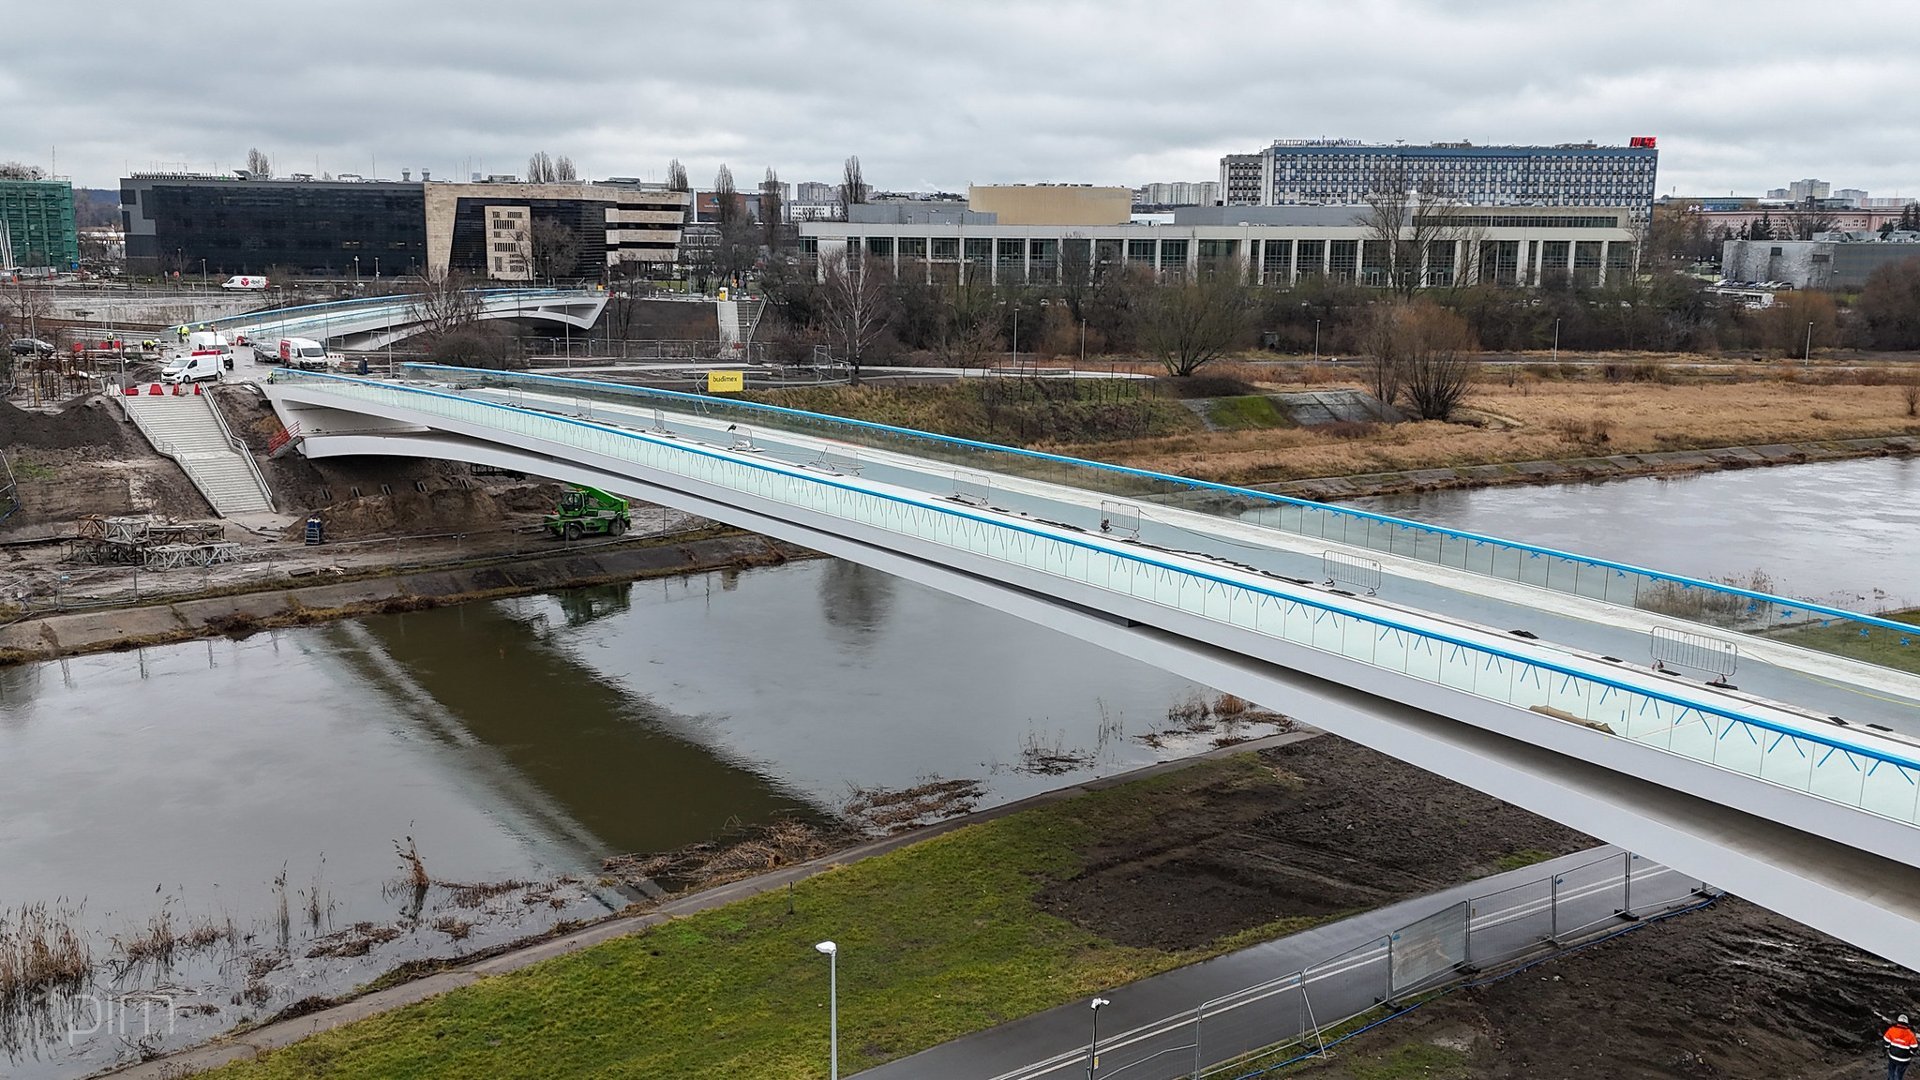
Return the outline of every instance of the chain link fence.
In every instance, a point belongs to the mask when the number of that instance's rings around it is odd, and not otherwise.
[[[1130,1080],[1235,1080],[1262,1076],[1326,1053],[1328,1045],[1377,1012],[1382,1018],[1490,967],[1535,956],[1697,904],[1716,892],[1706,883],[1628,852],[1612,852],[1448,905],[1337,954],[1196,1006],[1187,1012],[1103,1039],[1087,1051],[1087,1075],[1095,1080],[1124,1076]],[[1063,1058],[1033,1070],[1034,1077]]]

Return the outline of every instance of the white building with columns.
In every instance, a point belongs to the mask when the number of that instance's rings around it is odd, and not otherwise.
[[[921,216],[920,220],[805,222],[798,225],[803,258],[823,259],[839,253],[883,261],[898,274],[927,281],[988,280],[995,284],[1043,284],[1059,282],[1063,268],[1139,266],[1163,278],[1193,275],[1202,264],[1238,263],[1257,284],[1288,285],[1309,277],[1376,285],[1386,285],[1387,247],[1362,206],[1286,207],[1196,207],[1177,210],[1172,224],[1062,225],[1001,225],[989,214]],[[1532,286],[1564,278],[1594,283],[1635,272],[1639,239],[1628,207],[1500,207],[1452,207],[1447,228],[1429,232],[1419,278],[1427,287],[1481,282]],[[1415,239],[1410,227],[1402,230],[1402,240]]]

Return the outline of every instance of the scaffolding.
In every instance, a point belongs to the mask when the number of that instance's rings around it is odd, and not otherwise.
[[[68,543],[67,561],[95,564],[132,565],[159,570],[236,561],[239,555],[239,544],[224,539],[224,526],[216,522],[177,523],[159,522],[147,517],[111,517],[89,514],[76,521],[76,533]]]

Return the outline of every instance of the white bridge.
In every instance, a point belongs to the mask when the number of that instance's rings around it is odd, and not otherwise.
[[[311,338],[341,349],[379,349],[422,331],[434,321],[432,309],[447,302],[402,294],[361,298],[253,312],[212,321],[204,324],[232,335]],[[587,331],[595,324],[607,302],[607,293],[551,289],[478,289],[469,291],[464,299],[476,320],[509,319]]]
[[[590,485],[701,514],[885,570],[1028,619],[1273,708],[1656,859],[1908,966],[1920,970],[1920,728],[1920,677],[1787,643],[1777,631],[1834,622],[1869,638],[1920,649],[1915,630],[1901,623],[1602,560],[1270,494],[766,406],[585,380],[409,365],[405,382],[279,371],[265,391],[307,456],[394,455],[465,461]]]

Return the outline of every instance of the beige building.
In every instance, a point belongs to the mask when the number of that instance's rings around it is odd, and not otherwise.
[[[1087,185],[990,185],[969,187],[969,209],[975,212],[996,214],[998,224],[1009,226],[1107,226],[1128,224],[1131,214],[1132,190],[1124,187],[1098,187]]]
[[[427,266],[432,273],[454,268],[492,281],[529,281],[535,276],[536,264],[549,266],[549,276],[571,279],[599,279],[675,263],[691,194],[636,183],[594,182],[534,184],[512,182],[450,183],[433,181],[424,184]]]

